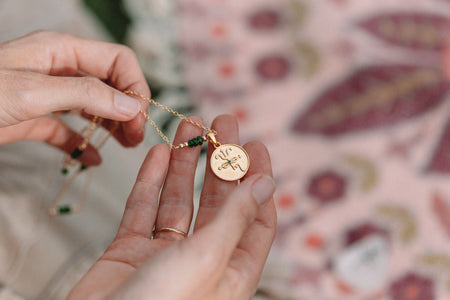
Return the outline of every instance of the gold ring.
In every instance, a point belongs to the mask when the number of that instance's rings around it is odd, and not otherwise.
[[[159,233],[157,232],[168,231],[173,232],[182,235],[183,237],[187,237],[188,234],[187,233],[177,229],[168,227],[159,227],[161,228],[156,228],[153,233],[154,234]]]

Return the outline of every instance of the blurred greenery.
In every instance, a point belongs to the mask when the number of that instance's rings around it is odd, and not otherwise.
[[[103,26],[111,36],[116,43],[126,44],[126,40],[129,27],[132,22],[132,20],[125,8],[122,0],[83,0],[84,5],[95,15]],[[151,87],[153,97],[157,98],[164,87],[153,84]]]
[[[83,0],[84,5],[95,15],[98,17],[99,21],[103,24],[105,28],[111,35],[115,42],[124,43],[126,39],[128,28],[131,23],[131,19],[125,9],[123,5],[122,0]]]
[[[122,0],[83,0],[84,5],[87,7],[100,22],[110,35],[115,43],[127,44],[127,36],[129,28],[132,23],[132,18],[128,13],[125,8]],[[147,80],[151,89],[153,99],[158,99],[158,97],[162,92],[172,90],[174,89],[182,93],[187,94],[188,92],[184,86],[168,87],[153,83]],[[174,122],[178,121],[177,118],[167,113],[167,117],[164,118],[161,125],[162,132],[167,132]],[[191,104],[182,104],[181,106],[173,108],[182,113],[188,115],[193,112],[194,108]]]

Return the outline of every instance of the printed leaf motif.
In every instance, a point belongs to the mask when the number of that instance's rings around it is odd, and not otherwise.
[[[450,118],[446,126],[445,126],[443,134],[439,143],[435,150],[432,158],[427,168],[427,172],[446,173],[450,173]]]
[[[318,51],[315,46],[307,42],[302,41],[298,41],[294,43],[293,48],[294,53],[298,56],[298,64],[299,64],[303,74],[308,78],[312,77],[319,70],[320,64],[320,55]]]
[[[434,253],[432,254],[427,254],[421,257],[420,260],[423,263],[430,266],[434,266],[442,269],[447,271],[450,275],[450,257],[448,254],[438,253]]]
[[[422,114],[435,107],[443,101],[443,97],[450,88],[450,82],[445,79],[438,68],[398,65],[382,65],[380,66],[371,66],[357,71],[342,82],[330,88],[312,102],[311,106],[298,117],[294,123],[293,130],[299,133],[306,133],[321,134],[326,136],[333,137],[348,133],[394,124]]]
[[[417,226],[413,215],[406,209],[399,206],[383,205],[377,208],[378,212],[381,216],[386,217],[395,221],[398,221],[401,229],[400,232],[400,236],[403,243],[410,243],[417,234]]]
[[[440,51],[445,45],[445,33],[450,30],[450,22],[448,17],[434,14],[414,13],[407,13],[400,12],[396,13],[392,13],[379,15],[360,22],[360,26],[376,37],[388,43],[403,47],[409,48],[415,50],[425,50]]]
[[[438,194],[436,194],[433,199],[433,210],[437,218],[437,219],[443,227],[448,236],[450,237],[450,203],[448,203]]]
[[[356,168],[360,170],[362,174],[360,186],[361,190],[366,191],[370,191],[376,184],[378,180],[377,171],[375,165],[369,160],[363,157],[358,156],[354,155],[347,155],[343,158],[349,165]]]
[[[431,254],[422,255],[424,256],[420,257],[420,262],[425,265],[429,266],[429,267],[437,270],[439,272],[436,274],[447,276],[445,283],[447,289],[450,293],[450,256],[446,253],[429,253]]]

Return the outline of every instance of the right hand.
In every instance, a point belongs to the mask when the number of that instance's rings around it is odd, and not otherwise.
[[[144,117],[139,113],[140,109],[147,110],[148,104],[125,95],[121,91],[129,89],[136,91],[146,96],[150,96],[150,91],[134,53],[126,46],[81,38],[54,32],[40,31],[15,40],[0,44],[0,145],[21,140],[32,140],[43,141],[68,153],[72,152],[81,140],[81,137],[55,116],[50,116],[49,113],[67,110],[79,110],[88,115],[97,115],[105,119],[120,121],[120,126],[113,135],[125,147],[135,146],[143,140],[145,121]],[[100,156],[91,145],[85,151],[79,160],[86,165],[95,165],[100,163]],[[105,122],[105,127],[111,127],[112,122]]]

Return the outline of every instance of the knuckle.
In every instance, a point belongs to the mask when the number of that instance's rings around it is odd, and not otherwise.
[[[2,71],[0,74],[0,78],[5,76],[6,82],[10,82],[13,84],[9,88],[4,91],[6,100],[3,106],[4,110],[7,112],[17,120],[21,121],[29,119],[32,115],[29,109],[35,103],[39,103],[40,99],[37,98],[35,90],[44,83],[40,80],[42,76],[34,76],[32,77],[28,74],[23,72],[9,71]]]
[[[32,32],[29,36],[35,38],[39,40],[44,39],[55,38],[57,37],[59,33],[56,32],[43,29],[39,29]]]
[[[125,56],[131,57],[135,59],[136,58],[136,54],[135,53],[130,47],[123,45],[119,45],[121,44],[117,45],[118,49],[119,49],[119,53]]]
[[[201,197],[201,201],[200,203],[201,207],[206,208],[216,208],[221,206],[222,205],[225,198],[222,194],[203,194]]]
[[[180,158],[175,155],[173,155],[171,159],[172,168],[171,171],[172,171],[174,175],[183,176],[184,178],[189,171],[187,170],[195,170],[197,163],[190,159]]]
[[[253,221],[256,216],[259,207],[255,200],[251,199],[253,201],[241,202],[242,203],[238,209],[237,212],[238,218],[247,226]]]
[[[83,94],[82,96],[85,97],[90,100],[93,100],[101,98],[103,93],[102,88],[101,90],[102,83],[98,78],[92,77],[85,77],[81,79],[81,83],[82,87],[81,90]]]
[[[51,31],[43,29],[39,29],[37,30],[36,30],[30,33],[30,35],[34,36],[41,35],[41,36],[43,35],[47,35],[53,32],[51,32]]]

